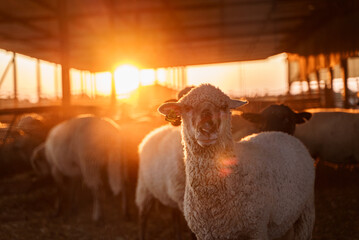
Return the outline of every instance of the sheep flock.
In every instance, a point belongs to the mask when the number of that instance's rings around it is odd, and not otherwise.
[[[49,214],[40,224],[29,226],[29,231],[36,231],[39,239],[62,237],[66,239],[196,239],[202,240],[221,239],[295,240],[322,239],[314,236],[318,219],[322,218],[323,206],[318,203],[317,187],[324,183],[318,176],[322,162],[335,177],[343,166],[354,172],[359,163],[359,112],[339,109],[309,109],[298,112],[283,104],[272,104],[257,113],[241,111],[242,107],[251,103],[244,100],[232,99],[218,88],[206,83],[196,87],[187,87],[177,94],[177,98],[163,102],[156,113],[149,117],[116,121],[110,118],[93,115],[75,115],[66,119],[49,119],[39,114],[23,115],[10,130],[8,123],[0,123],[1,136],[0,154],[1,158],[0,183],[5,187],[0,190],[0,206],[5,206],[0,214],[0,239],[26,239],[3,227],[11,223],[11,208],[4,205],[1,195],[11,196],[16,192],[31,196],[31,215],[24,213],[24,222],[35,219],[41,209],[48,209]],[[17,176],[30,176],[25,184],[16,190],[9,182],[19,183]],[[50,224],[68,227],[59,227],[55,234],[47,231]],[[87,230],[76,233],[75,226],[81,227],[84,218]],[[11,172],[23,165],[22,172],[18,175]],[[38,199],[39,194],[47,196],[45,200]],[[14,203],[20,209],[25,207]],[[66,235],[68,229],[73,235]],[[352,208],[357,209],[354,201]],[[84,236],[90,234],[90,238]]]

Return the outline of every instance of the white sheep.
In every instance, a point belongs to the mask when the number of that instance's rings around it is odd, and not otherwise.
[[[175,116],[174,120],[166,118],[171,124],[157,128],[148,134],[142,141],[139,146],[139,165],[138,178],[136,192],[136,204],[139,210],[139,238],[144,240],[147,219],[151,207],[153,203],[153,199],[157,199],[164,205],[173,208],[176,219],[178,221],[178,214],[177,209],[183,212],[183,202],[185,183],[185,179],[183,147],[181,143],[181,133],[180,128],[173,127],[181,124],[180,117]],[[178,99],[187,94],[194,86],[183,88],[178,94]],[[176,228],[177,237],[180,238],[180,230]],[[172,99],[165,102],[176,102],[177,99]],[[178,222],[173,226],[177,227]]]
[[[139,210],[139,235],[140,239],[144,239],[147,218],[154,199],[158,200],[164,205],[183,211],[183,203],[185,183],[185,172],[183,160],[184,156],[181,141],[181,129],[170,125],[166,125],[154,130],[145,137],[139,146],[139,160],[140,158],[136,194],[136,204]]]
[[[40,146],[34,151],[31,162],[35,169],[45,175],[51,173],[58,187],[61,195],[68,188],[70,183],[81,179],[86,186],[91,190],[94,200],[92,219],[96,222],[99,218],[101,213],[100,204],[100,196],[107,182],[103,181],[107,178],[108,183],[114,195],[119,194],[122,190],[123,211],[127,208],[126,204],[125,187],[126,167],[125,160],[122,156],[122,142],[119,128],[112,120],[90,116],[81,116],[61,123],[53,128],[50,132],[44,144]]]
[[[298,138],[304,143],[313,157],[330,163],[339,164],[359,165],[359,113],[356,111],[350,111],[342,109],[309,109],[308,111],[312,112],[313,116],[310,121],[297,127],[295,135]]]
[[[220,90],[210,85],[205,84],[193,89],[177,103],[166,103],[160,106],[159,112],[165,115],[172,114],[182,115],[182,139],[184,146],[186,183],[184,201],[184,214],[190,228],[199,239],[273,239],[292,236],[296,239],[309,239],[312,233],[315,215],[314,206],[314,177],[315,173],[312,159],[304,145],[297,139],[285,133],[277,132],[267,132],[249,136],[236,143],[232,140],[230,109],[235,109],[246,102],[231,99]]]

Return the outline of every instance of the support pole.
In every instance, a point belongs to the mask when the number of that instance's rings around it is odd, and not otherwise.
[[[69,60],[69,47],[68,24],[68,18],[67,5],[68,1],[66,0],[58,0],[59,18],[59,22],[60,44],[60,59],[62,67],[62,105],[66,107],[70,105],[71,98],[70,83]]]
[[[319,97],[321,93],[320,78],[320,71],[318,70],[315,71],[316,77],[316,79],[318,87],[318,91]]]
[[[10,61],[6,67],[0,79],[0,89],[1,87],[1,86],[4,81],[6,76],[7,76],[7,72],[8,72],[13,63],[13,62],[11,59]]]
[[[349,108],[349,96],[348,81],[348,63],[347,59],[341,59],[342,76],[343,80],[344,95],[343,98],[343,107],[345,108]]]
[[[310,78],[309,75],[306,75],[306,79],[308,86],[308,91],[309,95],[312,95],[312,91],[310,82]]]
[[[17,71],[16,58],[16,54],[17,53],[13,52],[13,57],[12,61],[13,69],[13,80],[14,96],[14,103],[17,104],[18,102],[18,96],[17,79]]]
[[[36,68],[36,74],[37,86],[37,90],[38,102],[42,101],[41,100],[41,70],[40,61],[41,60],[37,59]]]
[[[290,80],[291,76],[290,65],[290,61],[288,57],[287,58],[287,95],[290,95],[291,83],[291,78]]]
[[[328,70],[328,80],[325,85],[326,86],[325,91],[326,89],[325,95],[326,103],[326,107],[335,107],[335,103],[333,87],[334,71],[333,67],[329,67]]]
[[[110,37],[111,58],[114,64],[114,62],[116,62],[118,48],[117,47],[116,29],[115,14],[115,1],[113,0],[108,0],[107,2],[108,6],[110,29],[110,33],[109,39]],[[115,79],[115,71],[116,66],[115,65],[112,66],[111,75],[111,89],[110,104],[112,108],[115,108],[117,103],[117,97]]]

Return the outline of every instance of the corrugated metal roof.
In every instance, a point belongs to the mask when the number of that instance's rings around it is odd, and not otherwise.
[[[114,64],[122,61],[131,60],[143,67],[166,67],[260,59],[283,52],[291,52],[305,55],[334,52],[358,51],[359,46],[359,1],[355,0],[198,0],[134,0],[130,1],[100,0],[72,0],[67,2],[69,34],[70,66],[75,68],[96,71],[110,70]],[[20,53],[52,62],[60,63],[60,52],[59,9],[58,5],[60,0],[13,0],[9,1],[0,1],[0,48]]]

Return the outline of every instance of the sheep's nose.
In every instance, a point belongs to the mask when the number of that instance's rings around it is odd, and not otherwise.
[[[214,132],[215,130],[215,125],[213,121],[211,120],[207,121],[205,121],[200,127],[199,129],[202,134],[209,134]]]

